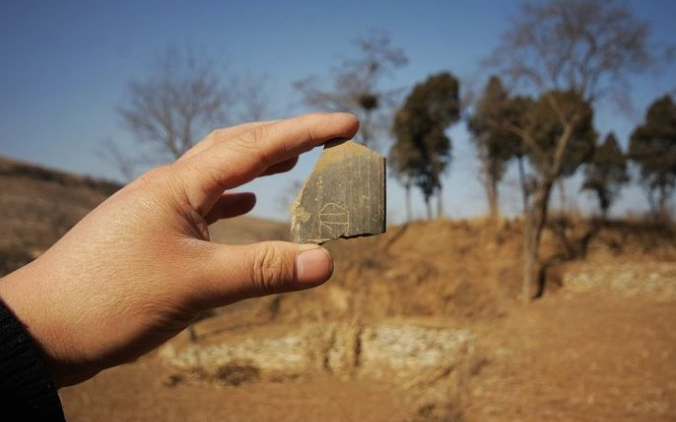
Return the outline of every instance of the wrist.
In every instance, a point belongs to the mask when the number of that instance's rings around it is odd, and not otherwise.
[[[73,343],[70,335],[57,314],[50,305],[50,300],[49,290],[41,287],[46,280],[38,274],[34,267],[34,262],[0,279],[0,299],[20,324],[42,356],[45,368],[57,388],[77,383],[92,376],[95,372],[89,375],[82,364],[73,355]]]
[[[43,353],[26,330],[23,324],[0,299],[0,388],[2,392],[3,413],[13,418],[21,414],[21,420],[40,420],[63,421],[64,417],[59,398],[53,380],[46,367]]]

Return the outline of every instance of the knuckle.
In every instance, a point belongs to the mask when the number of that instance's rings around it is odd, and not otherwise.
[[[277,248],[272,245],[266,245],[260,250],[256,251],[253,261],[253,266],[252,270],[254,286],[263,294],[267,294],[279,292],[283,290],[285,283],[290,277],[291,271],[288,264],[284,258],[284,254]]]
[[[268,135],[268,129],[264,126],[259,126],[241,135],[236,142],[233,142],[232,147],[239,152],[253,158],[264,166],[271,164],[271,159],[266,152],[264,146],[265,141]]]
[[[215,128],[201,140],[194,145],[184,156],[193,154],[204,151],[224,140],[228,139],[229,129],[227,128]]]

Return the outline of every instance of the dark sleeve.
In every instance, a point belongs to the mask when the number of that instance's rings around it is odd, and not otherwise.
[[[65,420],[59,397],[45,366],[44,359],[41,351],[16,317],[5,307],[4,303],[0,300],[0,419],[5,422],[24,421],[64,422]]]

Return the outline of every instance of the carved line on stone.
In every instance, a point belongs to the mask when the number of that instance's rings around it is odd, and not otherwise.
[[[341,234],[349,232],[350,220],[350,211],[345,207],[337,203],[330,202],[324,205],[320,211],[318,216],[319,226],[319,238],[327,237],[332,238],[339,237]],[[345,216],[344,221],[327,218],[332,216]]]

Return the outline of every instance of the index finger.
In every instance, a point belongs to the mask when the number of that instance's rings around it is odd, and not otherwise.
[[[177,161],[185,160],[207,149],[217,142],[234,137],[238,136],[259,126],[268,125],[279,120],[270,120],[266,121],[249,122],[230,127],[215,130],[202,140],[196,144],[182,155]]]
[[[181,178],[185,184],[186,196],[194,209],[203,214],[209,210],[214,200],[218,198],[223,191],[239,186],[257,177],[270,167],[276,164],[293,158],[332,139],[341,138],[351,138],[356,134],[359,124],[355,116],[345,113],[315,113],[301,116],[255,127],[233,138],[215,142],[207,149],[179,163]]]

